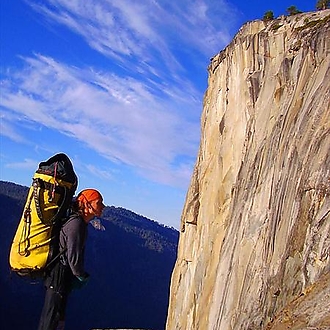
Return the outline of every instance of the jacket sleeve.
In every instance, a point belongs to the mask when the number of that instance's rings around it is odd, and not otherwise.
[[[84,248],[86,239],[87,231],[87,227],[83,220],[79,218],[75,218],[66,226],[67,244],[67,261],[72,271],[75,276],[85,276],[84,263]]]

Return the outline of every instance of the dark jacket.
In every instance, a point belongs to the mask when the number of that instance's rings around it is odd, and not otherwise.
[[[87,224],[78,213],[75,212],[70,215],[68,219],[62,227],[60,233],[60,252],[66,249],[66,250],[61,256],[61,261],[64,266],[69,266],[74,276],[85,276],[84,261],[84,254],[85,244],[87,237]]]

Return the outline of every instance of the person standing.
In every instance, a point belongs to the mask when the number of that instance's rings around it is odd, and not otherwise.
[[[63,330],[65,323],[65,313],[68,297],[72,290],[81,288],[89,281],[89,274],[85,271],[84,264],[84,256],[85,244],[87,237],[87,225],[93,218],[101,216],[104,207],[102,194],[94,189],[85,189],[79,193],[72,205],[72,209],[66,221],[61,228],[59,238],[59,250],[60,256],[56,261],[47,275],[44,282],[46,290],[44,305],[41,314],[38,330]]]

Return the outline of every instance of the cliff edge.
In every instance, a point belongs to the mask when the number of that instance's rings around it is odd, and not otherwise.
[[[234,330],[330,329],[330,27],[330,9],[276,19],[268,22],[255,21],[245,24],[227,47],[212,59],[209,67],[208,88],[205,95],[202,119],[200,149],[183,211],[177,262],[173,272],[166,330]]]

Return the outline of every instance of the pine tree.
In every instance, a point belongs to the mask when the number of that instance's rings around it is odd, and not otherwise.
[[[316,9],[319,10],[323,10],[329,8],[330,8],[330,0],[318,0],[316,5]]]
[[[263,20],[268,21],[268,20],[272,20],[274,19],[274,15],[273,11],[270,10],[266,12],[265,13],[263,17]]]
[[[295,15],[301,13],[301,11],[297,9],[297,7],[293,5],[287,8],[287,12],[289,16]]]

